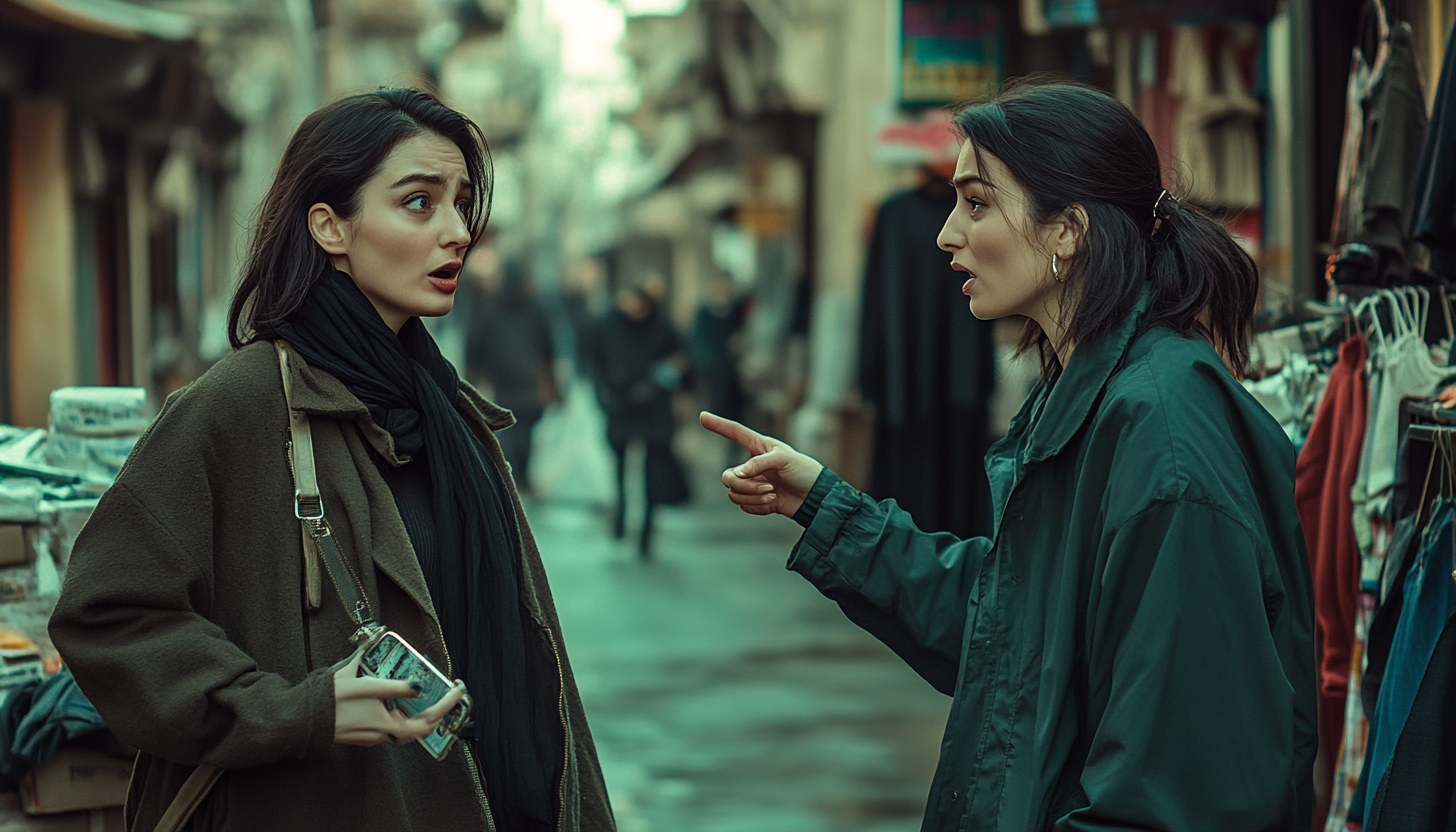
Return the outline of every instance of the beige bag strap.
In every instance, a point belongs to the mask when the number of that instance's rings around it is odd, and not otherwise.
[[[274,341],[278,355],[284,395],[289,415],[291,440],[291,460],[295,483],[295,512],[301,518],[322,516],[321,499],[314,462],[311,431],[307,415],[292,409],[290,365],[287,349],[281,341]],[[199,765],[190,774],[158,822],[154,832],[179,832],[185,826],[222,774],[224,769],[209,765]],[[321,607],[321,577],[316,549],[307,532],[301,526],[305,563],[307,602],[311,610]]]
[[[154,832],[180,832],[201,804],[223,772],[221,768],[209,765],[198,765],[184,782],[175,798],[159,820]]]
[[[325,516],[317,479],[310,422],[307,414],[291,407],[291,381],[287,351],[281,342],[274,342],[279,355],[285,396],[289,412],[291,440],[291,466],[295,482],[295,513],[302,529],[305,558],[305,571],[310,609],[318,609],[321,605],[321,579],[318,575],[320,558],[328,570],[345,610],[360,629],[356,635],[378,629],[360,578],[345,560]]]
[[[301,520],[322,516],[321,498],[316,474],[310,425],[307,414],[293,409],[291,397],[291,378],[288,351],[281,341],[274,341],[279,356],[285,399],[288,406],[292,444],[292,462],[296,486],[295,501],[296,512]]]
[[[295,513],[300,520],[322,517],[322,505],[315,467],[311,429],[307,414],[293,409],[291,395],[291,373],[288,352],[282,341],[274,341],[278,355],[284,394],[289,416],[291,441],[291,462],[295,483]],[[306,602],[309,610],[319,610],[322,605],[322,581],[318,550],[305,525],[301,523],[300,530],[304,555]]]

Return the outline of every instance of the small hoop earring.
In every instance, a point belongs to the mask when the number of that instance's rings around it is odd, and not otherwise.
[[[1058,262],[1058,258],[1056,254],[1051,255],[1051,269],[1054,280],[1059,283],[1064,283],[1065,279],[1059,275]]]

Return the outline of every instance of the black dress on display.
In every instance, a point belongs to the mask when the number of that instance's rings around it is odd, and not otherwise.
[[[889,197],[880,207],[867,256],[861,319],[860,386],[862,396],[877,409],[868,493],[878,499],[894,498],[923,530],[948,531],[964,538],[990,532],[989,490],[983,460],[988,444],[988,415],[995,374],[992,324],[974,318],[960,289],[964,278],[950,267],[950,255],[938,248],[935,239],[955,204],[956,195],[947,183],[935,179],[919,188]]]

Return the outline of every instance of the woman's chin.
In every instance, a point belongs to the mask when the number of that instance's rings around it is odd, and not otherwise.
[[[973,297],[970,300],[968,305],[970,313],[979,320],[988,321],[1003,317],[1006,314],[994,309],[992,304],[984,300],[979,301]]]
[[[430,302],[418,304],[413,311],[413,315],[423,318],[443,317],[452,311],[454,304],[453,295],[442,298],[434,299]]]

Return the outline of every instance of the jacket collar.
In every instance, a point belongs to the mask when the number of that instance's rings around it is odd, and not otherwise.
[[[1067,364],[1051,382],[1039,382],[1032,411],[1019,414],[1018,421],[1031,420],[1030,433],[1023,457],[1025,464],[1039,462],[1060,453],[1085,423],[1114,373],[1123,363],[1130,345],[1139,330],[1150,299],[1150,292],[1143,290],[1123,322],[1101,339],[1077,346]]]
[[[392,435],[374,423],[365,405],[334,376],[322,370],[310,367],[297,351],[289,350],[293,408],[312,415],[354,421],[372,447],[387,460],[396,465],[408,462],[408,458],[396,454]],[[462,382],[457,392],[455,407],[468,419],[493,431],[498,431],[515,424],[515,418],[511,412],[487,400],[469,384]]]

